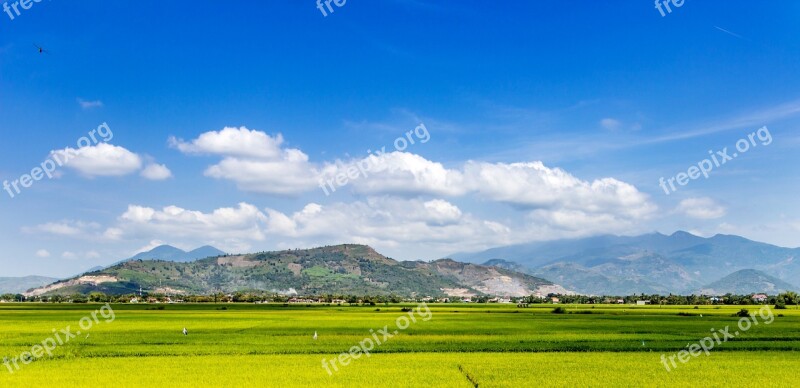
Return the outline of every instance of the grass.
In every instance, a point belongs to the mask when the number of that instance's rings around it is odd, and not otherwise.
[[[759,324],[735,339],[717,346],[710,356],[700,356],[668,374],[659,360],[662,353],[670,355],[710,334],[712,330],[736,325],[741,306],[610,306],[564,306],[565,314],[552,314],[552,304],[519,309],[514,306],[452,304],[431,306],[432,320],[416,322],[374,350],[330,376],[322,367],[322,359],[333,359],[386,325],[393,330],[397,317],[405,315],[400,308],[415,305],[397,305],[373,307],[308,307],[226,304],[227,310],[218,310],[222,305],[163,305],[165,310],[147,310],[154,305],[114,305],[114,322],[99,321],[90,331],[55,349],[52,358],[46,356],[12,374],[0,365],[0,387],[30,386],[45,380],[57,386],[78,386],[106,382],[119,386],[278,386],[351,386],[355,384],[405,386],[529,386],[532,382],[545,386],[566,384],[586,386],[676,384],[704,381],[704,385],[725,386],[752,376],[752,370],[793,370],[800,360],[800,310],[773,310],[776,317],[772,324]],[[75,332],[80,319],[100,307],[96,305],[0,304],[0,356],[15,357],[69,324]],[[770,385],[789,385],[790,374],[770,373]],[[748,306],[751,312],[759,311],[757,306]],[[696,316],[679,316],[682,311]],[[185,326],[190,335],[180,334]],[[312,340],[315,330],[320,338]]]

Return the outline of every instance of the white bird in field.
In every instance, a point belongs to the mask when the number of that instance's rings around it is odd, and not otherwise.
[[[318,336],[316,330],[313,337],[314,340],[317,340]]]
[[[642,346],[645,347],[646,345],[645,346],[645,341],[642,341]]]
[[[182,330],[183,335],[187,336],[188,334],[188,332],[186,328],[183,328],[183,332]]]

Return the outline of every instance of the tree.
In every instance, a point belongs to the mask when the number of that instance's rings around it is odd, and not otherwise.
[[[108,296],[105,294],[101,292],[91,292],[89,295],[89,300],[92,302],[105,302],[109,301]]]
[[[787,305],[797,305],[800,300],[798,300],[798,294],[792,291],[788,291],[786,292],[778,295],[777,300],[782,302]]]

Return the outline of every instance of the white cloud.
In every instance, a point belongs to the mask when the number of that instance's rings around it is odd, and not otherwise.
[[[271,235],[281,236],[298,245],[317,245],[327,243],[353,242],[367,244],[377,248],[392,248],[408,246],[423,246],[438,252],[448,252],[482,248],[512,242],[512,230],[499,222],[481,220],[469,214],[465,214],[456,206],[442,199],[427,201],[416,199],[402,199],[387,197],[371,197],[366,200],[349,203],[338,203],[324,206],[313,203],[290,215],[268,208],[267,232]]]
[[[90,100],[92,101],[81,99],[83,98],[78,98],[77,101],[78,102],[82,109],[87,110],[95,108],[98,108],[103,106],[103,102],[99,100]]]
[[[36,256],[42,258],[47,258],[51,256],[50,252],[44,249],[41,249],[36,252]]]
[[[346,179],[351,190],[361,195],[385,195],[455,197],[475,195],[486,200],[504,203],[530,211],[538,209],[537,218],[574,212],[585,215],[579,219],[592,223],[599,219],[607,219],[615,222],[612,228],[630,224],[634,220],[648,219],[657,209],[647,196],[632,185],[609,177],[587,181],[581,180],[561,169],[547,167],[542,162],[508,163],[466,162],[462,168],[450,168],[415,154],[404,152],[391,152],[348,161],[336,161],[319,165],[309,162],[308,156],[298,149],[281,149],[283,139],[280,135],[273,137],[261,132],[242,127],[204,133],[190,143],[171,138],[170,143],[184,153],[206,153],[222,155],[225,159],[205,169],[206,176],[234,181],[241,190],[272,194],[291,195],[319,189],[321,179],[338,190],[345,189],[336,183],[337,176],[343,178],[350,172],[359,172],[355,178]],[[553,225],[564,224],[554,217]]]
[[[465,178],[469,187],[481,195],[495,201],[511,204],[517,206],[555,210],[562,209],[576,210],[588,213],[598,214],[607,213],[626,218],[646,218],[653,214],[657,208],[649,201],[649,197],[631,185],[612,178],[597,179],[591,182],[581,180],[558,168],[549,168],[540,162],[506,164],[502,163],[491,164],[487,163],[469,162],[465,169]]]
[[[52,151],[51,155],[57,162],[61,161],[65,166],[75,170],[87,177],[106,176],[122,176],[130,174],[140,170],[142,166],[142,159],[136,154],[122,147],[113,145],[106,143],[100,143],[96,145],[78,148],[79,149],[67,148],[60,150]]]
[[[224,156],[223,160],[205,169],[205,175],[213,178],[234,181],[241,190],[269,194],[292,195],[313,190],[318,184],[317,180],[319,174],[315,168],[308,160],[308,156],[298,149],[282,148],[283,139],[280,134],[272,137],[263,132],[248,129],[244,127],[236,128],[227,127],[220,131],[203,133],[197,139],[187,142],[171,137],[170,145],[186,154],[212,154]]]
[[[212,131],[201,134],[197,139],[187,142],[172,136],[169,140],[170,145],[184,153],[191,154],[211,154],[272,160],[279,158],[283,152],[281,148],[284,139],[280,134],[272,137],[263,132],[255,130],[250,130],[245,127],[236,128],[226,127],[219,131]]]
[[[131,240],[146,239],[152,240],[168,237],[172,240],[184,240],[188,245],[211,244],[230,251],[248,248],[251,241],[263,241],[266,237],[264,232],[266,219],[266,215],[254,206],[246,203],[240,203],[238,207],[217,209],[209,213],[185,209],[175,206],[167,206],[160,210],[144,206],[130,205],[125,213],[120,216],[116,225],[106,230],[105,235],[120,239]]]
[[[78,258],[76,257],[78,256],[74,253],[69,251],[66,251],[62,253],[62,258],[66,259],[70,259],[70,260]]]
[[[689,217],[697,219],[716,219],[725,216],[727,212],[726,208],[716,203],[713,199],[706,197],[699,198],[688,198],[681,201],[676,209],[676,211]]]
[[[420,194],[458,196],[467,193],[462,172],[445,168],[442,164],[430,161],[418,155],[404,152],[385,153],[382,157],[371,155],[360,160],[340,164],[335,167],[331,165],[326,166],[324,173],[328,179],[333,179],[335,175],[345,173],[349,167],[363,163],[369,166],[366,178],[361,176],[351,182],[357,192],[368,194]]]
[[[547,167],[542,162],[510,163],[467,162],[462,169],[449,169],[440,164],[410,153],[393,152],[385,155],[382,161],[374,154],[360,161],[340,165],[336,168],[327,167],[324,172],[331,176],[363,161],[371,166],[366,177],[361,176],[351,182],[356,192],[365,194],[459,196],[474,194],[491,201],[504,203],[525,209],[543,209],[548,211],[540,214],[554,214],[559,211],[578,211],[592,218],[603,217],[629,222],[633,220],[650,218],[657,209],[647,196],[632,185],[613,178],[602,178],[591,181],[583,181],[561,169]]]
[[[318,186],[316,173],[308,162],[307,156],[298,150],[288,150],[280,160],[265,160],[241,159],[232,157],[224,159],[219,163],[206,169],[205,175],[214,178],[234,181],[241,190],[268,194],[293,195],[309,191]]]
[[[611,118],[605,118],[600,121],[601,126],[602,126],[606,129],[614,131],[620,129],[622,125],[622,123],[618,120]]]
[[[210,244],[232,252],[248,252],[254,244],[261,246],[317,246],[326,244],[361,243],[384,249],[417,246],[443,253],[472,249],[479,249],[521,241],[518,236],[527,236],[522,230],[516,231],[500,222],[479,219],[461,210],[458,206],[442,199],[427,200],[386,197],[370,197],[363,201],[325,205],[310,203],[294,213],[285,213],[272,209],[260,210],[251,204],[241,203],[236,207],[215,209],[209,213],[172,206],[156,209],[132,204],[105,233],[97,232],[93,237],[130,241],[150,241],[137,251],[146,251],[164,243],[159,238],[165,238],[187,246]]]
[[[157,164],[153,163],[148,165],[141,171],[140,175],[145,178],[151,180],[164,180],[168,179],[172,177],[172,173],[165,165],[161,164]]]

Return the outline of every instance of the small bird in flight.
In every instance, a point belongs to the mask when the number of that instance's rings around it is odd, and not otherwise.
[[[38,45],[34,43],[34,46],[39,50],[37,51],[41,54],[44,53],[49,54],[49,51]]]
[[[187,336],[188,334],[188,332],[186,328],[185,329],[184,327],[182,332],[184,336]]]

